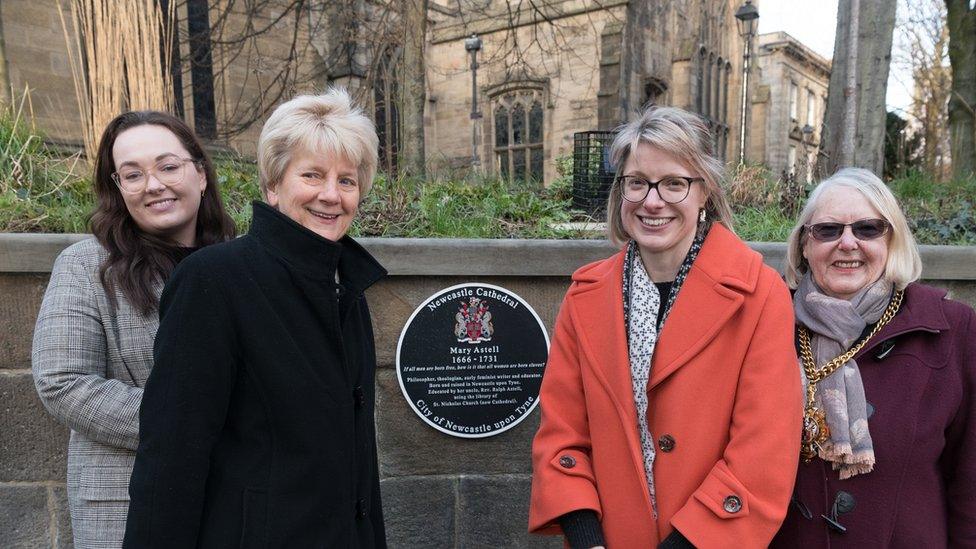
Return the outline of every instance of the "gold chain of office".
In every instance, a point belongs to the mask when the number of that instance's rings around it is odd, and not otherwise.
[[[816,450],[829,439],[830,434],[824,411],[816,407],[815,402],[816,387],[818,383],[833,373],[857,354],[884,326],[888,324],[898,311],[903,299],[904,291],[897,291],[876,325],[868,335],[846,352],[835,358],[818,368],[813,357],[809,331],[803,326],[798,327],[798,335],[800,346],[800,356],[807,381],[806,402],[804,412],[801,454],[805,462],[811,461],[816,455]]]

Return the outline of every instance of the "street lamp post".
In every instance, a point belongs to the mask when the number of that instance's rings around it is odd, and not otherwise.
[[[752,0],[746,0],[744,4],[738,8],[735,14],[740,35],[745,39],[744,52],[743,79],[741,94],[740,125],[740,139],[739,162],[740,166],[744,163],[745,147],[748,84],[750,69],[750,56],[752,48],[752,41],[758,27],[759,9],[752,4]]]
[[[482,39],[473,33],[470,37],[464,40],[465,48],[470,54],[471,58],[471,62],[470,66],[472,73],[472,98],[470,118],[472,121],[472,157],[471,164],[473,168],[477,168],[480,164],[477,147],[477,120],[482,118],[482,113],[478,112],[477,95],[477,52],[481,50],[482,46]]]
[[[805,124],[801,130],[804,160],[804,166],[806,166],[805,183],[811,183],[813,171],[815,167],[811,161],[808,148],[813,144],[813,136],[815,129],[809,124]]]

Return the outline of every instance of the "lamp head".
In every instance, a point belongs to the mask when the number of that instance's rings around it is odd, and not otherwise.
[[[735,14],[740,35],[747,39],[755,35],[758,27],[758,21],[759,15],[758,8],[752,4],[752,0],[746,0],[744,4],[739,7]]]
[[[466,51],[472,52],[473,51],[479,51],[482,47],[482,40],[476,34],[472,34],[471,37],[464,40],[465,47]]]

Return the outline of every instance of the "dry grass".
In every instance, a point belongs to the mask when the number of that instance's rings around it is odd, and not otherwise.
[[[167,70],[173,37],[173,27],[164,23],[173,20],[172,13],[164,16],[155,0],[129,0],[120,3],[115,0],[72,0],[70,14],[65,14],[59,1],[57,6],[65,40],[79,108],[86,157],[93,160],[99,136],[109,121],[123,111],[149,109],[169,111],[173,104],[173,92],[170,75]],[[175,2],[169,4],[171,13]]]

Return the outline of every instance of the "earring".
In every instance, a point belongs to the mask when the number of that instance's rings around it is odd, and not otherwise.
[[[706,213],[705,209],[701,209],[700,211],[699,220],[700,223],[704,223],[706,219]]]

